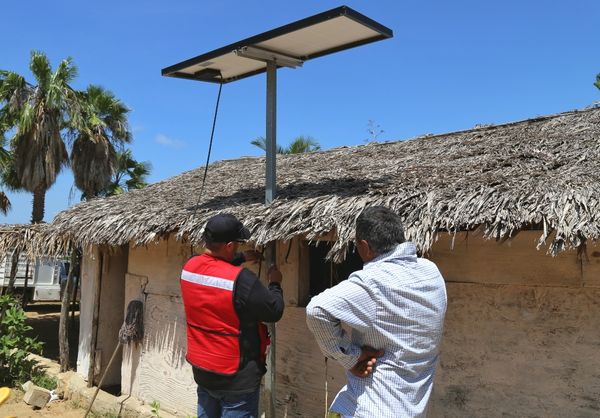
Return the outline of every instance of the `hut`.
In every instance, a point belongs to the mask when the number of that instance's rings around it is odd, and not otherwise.
[[[189,365],[185,361],[185,321],[179,291],[179,271],[190,254],[201,249],[201,235],[206,219],[219,212],[235,213],[253,232],[253,246],[276,242],[278,262],[284,275],[285,316],[277,326],[277,403],[280,416],[319,417],[345,379],[337,363],[325,361],[306,328],[304,307],[312,295],[345,278],[352,269],[361,268],[352,250],[353,222],[364,207],[377,204],[391,207],[403,216],[408,237],[415,242],[422,254],[436,262],[446,279],[449,298],[441,360],[430,410],[430,416],[596,416],[600,407],[600,364],[597,319],[600,315],[600,115],[598,107],[493,126],[481,126],[465,131],[295,155],[283,155],[278,158],[278,198],[268,208],[263,204],[264,158],[242,158],[210,164],[204,193],[199,197],[203,168],[190,171],[138,191],[77,205],[59,214],[51,224],[55,234],[86,247],[82,268],[82,304],[78,372],[96,382],[109,360],[128,301],[139,298],[145,302],[145,337],[143,343],[124,351],[120,366],[108,372],[107,384],[120,385],[121,391],[149,402],[160,401],[161,408],[186,415],[195,408],[195,387]]]
[[[46,235],[47,224],[2,224],[0,228],[0,295],[10,286],[11,279],[13,280],[14,292],[23,296],[23,306],[25,306],[28,300],[39,301],[53,301],[60,300],[62,279],[66,273],[66,265],[63,259],[69,248],[69,243],[52,234]]]

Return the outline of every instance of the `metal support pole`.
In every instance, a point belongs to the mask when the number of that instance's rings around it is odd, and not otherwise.
[[[266,187],[265,202],[268,206],[275,198],[276,192],[276,152],[277,150],[276,141],[276,73],[277,67],[275,62],[269,61],[267,64],[267,86],[266,109]]]
[[[277,66],[275,62],[269,61],[267,64],[267,86],[266,109],[266,178],[265,201],[266,205],[270,205],[276,196],[276,152],[277,148],[276,143],[276,74]],[[276,392],[276,325],[273,323],[268,325],[271,341],[267,361],[267,365],[268,371],[265,377],[264,394],[265,418],[275,418],[276,414],[275,406]],[[276,263],[276,247],[273,241],[267,248],[265,255],[267,267]]]

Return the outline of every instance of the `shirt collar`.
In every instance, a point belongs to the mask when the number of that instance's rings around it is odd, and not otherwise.
[[[417,257],[415,244],[411,242],[405,242],[398,245],[392,250],[386,253],[380,255],[375,258],[369,262],[364,266],[394,259],[405,259],[409,261],[416,261]]]

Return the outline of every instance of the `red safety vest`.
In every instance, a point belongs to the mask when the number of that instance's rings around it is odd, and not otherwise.
[[[241,361],[240,342],[240,321],[234,306],[233,294],[235,282],[242,269],[227,262],[206,254],[192,258],[187,262],[183,269],[180,282],[182,295],[187,321],[187,353],[186,358],[192,365],[210,372],[226,375],[233,375],[239,370]],[[269,343],[266,328],[263,323],[258,324],[261,346],[261,360],[265,362],[266,349]]]

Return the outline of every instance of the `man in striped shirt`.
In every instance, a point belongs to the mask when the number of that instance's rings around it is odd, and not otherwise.
[[[338,361],[347,371],[347,383],[338,394],[330,408],[335,417],[388,418],[425,417],[429,398],[431,394],[439,352],[447,301],[444,280],[434,263],[417,257],[415,245],[405,240],[400,217],[386,207],[372,207],[364,210],[356,220],[356,244],[358,252],[364,263],[363,270],[352,273],[348,279],[313,298],[307,308],[307,324],[325,355]],[[351,329],[350,336],[343,330],[342,324]]]

